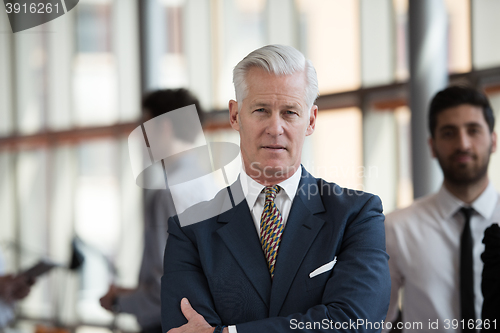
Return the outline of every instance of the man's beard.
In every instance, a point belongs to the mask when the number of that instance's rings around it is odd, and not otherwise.
[[[476,183],[485,177],[487,173],[490,157],[492,150],[491,144],[484,159],[477,159],[480,157],[476,154],[460,152],[455,153],[451,156],[445,159],[441,156],[437,155],[437,158],[442,170],[445,179],[452,184],[460,186],[471,185]],[[472,157],[472,164],[469,168],[465,165],[454,165],[453,159],[458,155],[462,155],[467,154]]]

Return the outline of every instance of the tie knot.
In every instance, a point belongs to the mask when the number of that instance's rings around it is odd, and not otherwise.
[[[473,215],[474,209],[470,207],[463,207],[460,209],[461,213],[465,216],[466,221],[470,221],[471,216]]]
[[[276,197],[277,193],[279,193],[281,188],[277,185],[275,185],[273,186],[265,187],[263,191],[264,192],[266,196],[265,198],[266,202],[269,201],[274,201],[275,197]]]

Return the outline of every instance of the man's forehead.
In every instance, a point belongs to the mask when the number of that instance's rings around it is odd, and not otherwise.
[[[300,103],[298,102],[287,100],[280,101],[279,99],[277,100],[273,100],[260,97],[250,101],[250,107],[273,107],[278,105],[285,108],[289,108],[293,109],[302,107]]]
[[[258,103],[261,104],[281,102],[286,104],[291,107],[302,107],[304,103],[306,84],[306,80],[303,72],[297,72],[292,74],[282,75],[271,73],[269,73],[261,68],[255,67],[248,72],[246,81],[247,87],[247,103],[254,105]]]
[[[483,111],[481,107],[468,104],[460,104],[460,105],[453,107],[448,108],[438,113],[436,119],[437,123],[437,127],[447,126],[452,125],[456,125],[479,124],[487,126],[486,120],[484,116]]]

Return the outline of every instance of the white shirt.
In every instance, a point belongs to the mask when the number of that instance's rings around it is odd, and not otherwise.
[[[260,235],[260,222],[262,213],[264,209],[265,199],[265,193],[261,193],[265,186],[260,184],[247,175],[243,168],[240,173],[240,180],[243,192],[253,219],[256,229],[258,235]],[[275,201],[274,201],[281,214],[284,227],[285,227],[295,195],[297,191],[301,176],[302,169],[300,166],[291,177],[278,184],[282,189],[276,196]],[[237,333],[236,326],[228,326],[229,333]]]
[[[395,321],[398,311],[398,290],[404,286],[403,305],[403,322],[422,322],[424,332],[429,330],[429,321],[434,322],[438,320],[439,327],[431,332],[461,332],[450,327],[445,327],[446,320],[461,320],[460,307],[459,267],[460,257],[460,239],[466,219],[460,211],[461,207],[467,206],[442,186],[439,192],[420,199],[409,207],[387,215],[386,222],[387,251],[390,256],[389,264],[392,282],[391,301],[386,321]],[[470,205],[475,211],[470,222],[473,240],[473,257],[475,305],[476,318],[480,318],[483,299],[481,288],[481,279],[483,264],[480,256],[484,249],[482,241],[485,229],[493,223],[500,222],[500,196],[490,183],[480,196]],[[412,332],[417,330],[407,329],[402,332]]]
[[[260,235],[260,222],[265,203],[265,193],[261,193],[265,186],[260,184],[247,175],[243,169],[240,174],[240,180],[243,192],[247,202],[249,209],[252,214],[253,220],[258,234]],[[278,184],[282,189],[276,196],[274,201],[281,214],[284,226],[286,226],[286,224],[293,200],[296,194],[300,180],[302,168],[298,168],[292,176],[284,181]]]

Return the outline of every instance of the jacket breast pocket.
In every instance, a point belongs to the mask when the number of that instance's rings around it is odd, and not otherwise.
[[[309,291],[318,288],[324,288],[331,274],[331,270],[326,272],[322,273],[311,278],[308,276],[306,279],[306,290]]]

